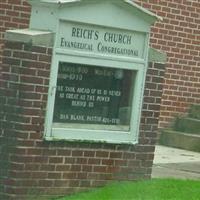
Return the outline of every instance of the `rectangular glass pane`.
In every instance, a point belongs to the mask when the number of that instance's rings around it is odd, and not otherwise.
[[[133,90],[136,73],[136,71],[124,69],[120,69],[79,64],[60,62],[57,80],[57,87],[55,101],[53,121],[53,127],[81,128],[92,129],[117,130],[130,131],[130,124],[132,105]]]

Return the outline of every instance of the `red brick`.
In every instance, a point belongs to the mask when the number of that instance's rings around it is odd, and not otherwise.
[[[75,158],[73,157],[66,157],[65,160],[65,164],[74,164],[75,162]]]
[[[16,18],[12,18],[12,22],[20,24],[28,24],[29,23],[29,19],[18,18],[14,17]]]
[[[9,175],[10,173],[10,177],[11,176],[14,178],[26,179],[24,178],[29,179],[30,179],[32,173],[31,172],[19,171],[10,171]]]
[[[68,181],[66,180],[55,180],[54,183],[54,185],[52,186],[57,187],[67,187],[68,185]]]
[[[37,54],[41,53],[42,54],[46,54],[47,52],[47,48],[46,47],[32,46],[31,49],[32,52],[36,52]],[[26,50],[26,48],[23,49]],[[28,50],[28,49],[27,48],[27,50]]]
[[[56,171],[69,171],[69,170],[71,166],[72,165],[57,165],[56,167]]]
[[[78,181],[80,180],[70,180],[69,183],[69,187],[78,187],[80,182]]]
[[[50,74],[49,70],[38,70],[38,71],[37,75],[42,77],[46,77],[49,78]]]
[[[84,151],[84,157],[94,157],[95,155],[95,151]]]
[[[108,159],[103,159],[102,161],[102,165],[109,165],[107,166],[111,165],[114,165],[114,160]]]
[[[36,171],[38,172],[32,172],[30,177],[28,178],[37,179],[47,179],[48,175],[48,173],[46,172]]]
[[[19,170],[24,170],[24,163],[11,163],[10,166],[10,168],[18,171]]]
[[[19,5],[20,6],[14,6],[14,10],[22,12],[30,12],[30,7],[24,7],[23,5],[23,7]]]
[[[70,171],[74,171],[72,172],[79,171],[77,172],[81,171],[81,165],[77,165],[79,164],[75,165],[71,165],[71,167]]]
[[[87,179],[88,175],[88,174],[84,172],[82,173],[78,173],[77,176],[78,179]]]
[[[83,180],[81,181],[80,182],[80,187],[90,187],[91,185],[91,181],[89,180]]]
[[[20,65],[20,60],[15,58],[5,58],[7,57],[3,58],[3,63],[5,64],[16,65],[16,66]]]
[[[104,158],[108,158],[109,154],[109,152],[105,151],[97,151],[96,153],[96,157],[99,157],[102,158],[100,157]]]
[[[88,163],[88,159],[86,158],[76,158],[76,164],[81,164],[79,165],[87,164]]]
[[[53,185],[53,181],[51,180],[39,180],[38,184],[37,185],[41,187],[52,187]]]
[[[25,170],[28,171],[38,171],[40,167],[40,165],[39,164],[35,164],[31,163],[32,164],[25,164]]]
[[[39,61],[50,63],[51,63],[51,56],[47,55],[39,55]]]
[[[27,154],[30,155],[41,155],[42,153],[42,149],[36,148],[32,149],[34,148],[31,148],[27,149]]]
[[[61,179],[62,174],[59,172],[50,172],[49,174],[48,172],[47,178],[50,179],[55,179],[53,180],[57,179]]]
[[[22,75],[21,77],[20,75],[20,81],[24,83],[37,84],[41,84],[39,85],[43,84],[43,79],[41,78],[36,77],[32,76],[26,76]]]
[[[107,167],[105,166],[94,166],[93,171],[94,169],[94,172],[106,173],[107,171]]]
[[[92,172],[93,166],[91,165],[83,165],[82,167],[82,171],[85,172]]]
[[[88,164],[97,165],[99,165],[101,163],[101,159],[98,159],[92,158],[88,160]]]
[[[11,156],[10,157],[10,158],[12,162],[23,163],[32,163],[33,161],[33,157],[29,156],[26,156],[22,155],[24,156],[20,155],[13,155]]]
[[[73,172],[64,172],[63,175],[63,179],[76,179],[77,177],[77,173]]]
[[[56,164],[60,163],[59,164],[62,163],[63,163],[63,157],[50,157],[49,159],[49,163],[55,164],[58,163]]]
[[[78,157],[83,156],[83,151],[81,150],[73,150],[72,153],[72,157],[75,157],[73,156],[77,157],[78,155]]]
[[[62,156],[70,156],[71,154],[71,150],[67,149],[60,149],[57,151],[57,155]]]
[[[56,150],[55,149],[51,149],[45,148],[47,149],[44,149],[42,154],[44,155],[48,155],[51,156],[49,155],[54,156],[56,155]]]
[[[40,171],[55,171],[55,167],[56,169],[55,164],[42,164],[40,167]]]

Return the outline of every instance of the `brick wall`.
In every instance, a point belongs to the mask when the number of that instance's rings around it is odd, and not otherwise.
[[[122,145],[54,142],[46,142],[42,140],[44,117],[47,97],[49,70],[51,55],[51,49],[43,47],[36,47],[18,43],[7,42],[4,51],[2,47],[4,41],[3,36],[6,29],[21,28],[28,27],[30,8],[25,0],[5,0],[0,2],[0,55],[4,54],[3,63],[0,69],[0,127],[0,198],[27,199],[27,196],[35,196],[39,194],[58,195],[84,190],[90,187],[102,185],[111,180],[138,179],[149,178],[150,176],[157,130],[157,125],[159,117],[159,109],[161,104],[160,126],[167,126],[175,114],[187,111],[188,105],[192,103],[200,103],[200,64],[199,60],[200,56],[199,34],[200,26],[200,2],[185,0],[138,0],[138,3],[151,10],[164,18],[163,22],[156,23],[152,28],[151,47],[165,51],[168,55],[168,60],[165,78],[164,93],[161,102],[162,86],[162,80],[164,73],[164,65],[150,62],[146,80],[146,85],[138,145]]]
[[[0,122],[1,126],[0,133],[0,186],[0,194],[2,194],[1,199],[6,199],[7,195],[16,194],[22,194],[26,186],[31,187],[35,184],[34,176],[37,176],[36,171],[36,163],[42,163],[43,159],[44,158],[40,148],[36,149],[35,147],[42,139],[42,134],[41,129],[43,129],[44,123],[44,113],[46,105],[49,75],[49,69],[51,57],[51,49],[31,46],[29,44],[25,45],[21,43],[9,42],[5,44],[5,48],[3,52],[2,66],[0,84],[0,109],[1,113]]]
[[[165,77],[165,81],[161,105],[160,122],[160,127],[164,127],[169,125],[175,115],[186,112],[190,104],[200,103],[200,1],[198,0],[137,0],[138,3],[144,7],[163,17],[163,21],[155,24],[152,28],[151,47],[167,52],[168,60]]]
[[[4,39],[4,34],[6,30],[11,29],[16,29],[27,28],[29,23],[30,11],[31,9],[26,0],[1,0],[0,3],[0,64],[1,62],[1,58],[3,46]],[[0,66],[1,68],[1,64]]]
[[[47,195],[58,196],[88,189],[88,188],[100,186],[112,180],[130,180],[149,179],[151,175],[152,166],[154,154],[154,148],[156,141],[159,112],[162,90],[162,84],[164,72],[164,65],[154,63],[150,63],[146,79],[145,92],[140,129],[139,142],[137,145],[124,145],[93,143],[75,143],[63,141],[49,142],[43,140],[44,124],[44,120],[47,96],[49,71],[51,60],[51,49],[17,42],[6,42],[3,55],[3,63],[1,73],[2,74],[0,90],[1,94],[1,116],[0,120],[1,126],[0,139],[1,143],[0,154],[0,199],[26,199],[29,197],[35,197]]]
[[[200,4],[199,0],[136,0],[134,1],[146,8],[163,17],[163,21],[157,23],[152,29],[151,46],[166,52],[168,57],[168,62],[165,77],[165,82],[164,91],[161,104],[160,127],[168,126],[173,119],[174,116],[180,113],[186,112],[190,104],[200,103]],[[0,2],[0,56],[2,52],[3,34],[8,29],[28,27],[30,8],[26,2],[26,0],[5,0]]]

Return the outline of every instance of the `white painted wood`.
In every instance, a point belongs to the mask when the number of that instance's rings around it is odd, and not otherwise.
[[[152,13],[142,8],[128,0],[124,1],[123,0],[117,1],[106,0],[101,1],[97,0],[91,1],[86,0],[80,1],[76,0],[72,1],[62,0],[40,0],[34,1],[30,0],[33,6],[31,21],[31,28],[50,30],[56,33],[53,55],[53,61],[51,67],[50,83],[48,97],[48,101],[45,125],[45,140],[56,140],[81,141],[117,143],[125,143],[134,144],[138,142],[139,129],[143,99],[144,87],[147,68],[149,45],[149,34],[151,25],[158,17]],[[87,125],[83,124],[83,126],[70,123],[63,124],[53,123],[53,117],[57,80],[59,62],[63,62],[98,66],[104,68],[109,67],[119,69],[128,69],[137,72],[135,84],[131,92],[133,93],[130,124],[130,128],[119,126],[113,126],[99,125]],[[126,54],[122,54],[97,51],[97,47],[100,41],[103,45],[121,49],[134,49],[139,51],[138,55],[130,56]],[[105,40],[105,32],[117,34],[126,35],[131,35],[131,42],[115,43]],[[72,29],[73,27],[81,29],[93,30],[98,32],[98,37],[86,38],[80,35],[74,36]],[[81,44],[91,44],[93,50],[89,50],[78,48],[73,48],[63,45],[63,41],[75,42]]]

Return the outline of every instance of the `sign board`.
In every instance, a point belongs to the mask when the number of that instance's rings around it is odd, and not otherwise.
[[[99,54],[113,55],[117,56],[141,58],[144,59],[144,51],[146,35],[145,33],[127,30],[122,30],[114,28],[103,27],[101,26],[75,23],[64,21],[60,21],[60,30],[57,43],[57,48],[67,49],[74,51],[80,51]]]
[[[138,139],[146,70],[147,70],[147,63],[150,27],[158,17],[152,13],[142,8],[131,1],[121,0],[117,1],[105,0],[92,2],[84,0],[80,1],[72,0],[64,1],[66,0],[55,1],[57,0],[37,1],[29,0],[33,5],[31,21],[31,28],[36,29],[47,29],[55,32],[55,40],[48,97],[48,101],[45,128],[45,139],[50,140],[74,140],[116,143],[136,143]]]
[[[60,62],[59,65],[57,81],[57,88],[55,100],[54,113],[54,117],[53,121],[56,123],[70,123],[81,124],[83,128],[83,124],[98,124],[107,125],[108,130],[129,130],[132,99],[132,91],[134,84],[136,74],[135,71],[124,69],[109,68],[79,64]],[[101,128],[101,126],[92,126],[96,129]]]

